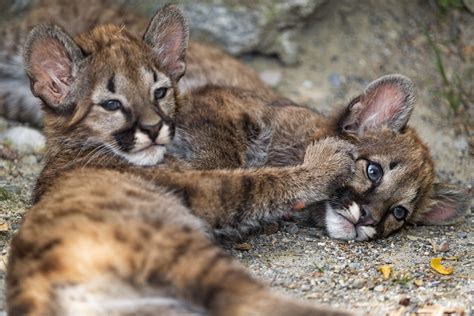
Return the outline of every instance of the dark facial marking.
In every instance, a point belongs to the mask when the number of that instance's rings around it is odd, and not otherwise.
[[[392,161],[391,163],[390,161],[389,168],[391,170],[392,170],[400,163],[396,161]]]
[[[107,88],[111,93],[115,93],[116,92],[115,85],[115,79],[114,74],[108,81],[107,86]]]
[[[134,138],[135,127],[133,127],[128,129],[124,130],[118,132],[113,135],[115,139],[121,150],[122,150],[126,152],[130,151],[133,147],[135,142]]]

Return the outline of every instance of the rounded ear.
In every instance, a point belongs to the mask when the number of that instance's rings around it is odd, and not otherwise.
[[[414,224],[431,225],[448,225],[459,221],[464,215],[469,205],[469,200],[466,193],[458,189],[448,185],[438,183],[434,185],[433,191],[429,198],[428,206],[424,209],[417,212],[409,221]]]
[[[145,42],[152,47],[160,60],[161,65],[163,66],[172,80],[177,81],[184,75],[186,66],[185,62],[186,52],[189,36],[189,28],[185,17],[181,9],[175,5],[166,5],[157,11],[155,15],[152,19],[143,37]]]
[[[39,25],[32,29],[25,42],[23,58],[26,70],[31,82],[31,89],[34,95],[42,99],[46,106],[58,112],[67,105],[67,97],[78,69],[78,63],[83,59],[83,55],[80,49],[77,45],[60,27],[56,26]]]
[[[362,95],[351,102],[343,114],[339,123],[342,132],[356,134],[360,134],[367,130],[379,129],[383,127],[387,127],[397,131],[404,130],[413,109],[416,96],[416,90],[414,85],[410,79],[402,75],[392,74],[380,78],[370,84],[365,90]]]

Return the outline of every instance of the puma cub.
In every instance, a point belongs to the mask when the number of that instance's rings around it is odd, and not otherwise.
[[[467,198],[463,192],[445,184],[435,183],[434,168],[429,151],[407,123],[414,107],[416,89],[408,78],[398,75],[385,76],[371,84],[343,110],[330,117],[324,117],[307,108],[298,106],[274,93],[260,81],[252,70],[215,48],[191,42],[187,56],[187,71],[178,84],[181,91],[186,91],[190,101],[180,106],[174,123],[176,135],[167,150],[175,158],[193,168],[203,169],[293,165],[301,163],[307,146],[315,140],[331,136],[352,142],[360,149],[357,164],[357,176],[351,184],[338,188],[335,194],[325,201],[306,205],[305,211],[295,214],[325,228],[332,238],[363,240],[387,236],[408,223],[437,225],[451,223],[462,217],[468,205]],[[122,21],[136,33],[145,27],[145,20],[120,7],[109,5],[107,1],[80,3],[66,3],[62,0],[42,0],[37,8],[33,10],[22,20],[9,25],[5,31],[5,40],[0,45],[0,77],[0,94],[6,93],[0,100],[0,110],[5,115],[40,122],[40,113],[23,74],[20,62],[15,62],[24,33],[39,21],[59,23],[74,34],[86,30],[97,22]],[[162,147],[158,156],[148,155],[147,165],[159,161],[166,150]],[[145,156],[135,155],[135,162],[145,163]],[[90,158],[96,158],[108,150],[104,148]],[[128,132],[128,141],[132,143],[132,138]]]
[[[152,19],[142,40],[119,27],[101,26],[77,37],[75,41],[57,26],[36,26],[26,40],[24,58],[33,93],[44,102],[44,129],[48,142],[45,166],[38,180],[34,206],[29,210],[19,231],[12,241],[7,276],[7,301],[9,315],[149,315],[193,313],[219,315],[327,315],[344,313],[308,305],[275,295],[248,273],[209,238],[213,231],[244,231],[259,223],[280,218],[297,200],[309,204],[329,199],[335,188],[344,186],[354,172],[354,147],[350,143],[329,138],[308,146],[302,165],[228,170],[176,170],[165,165],[154,166],[164,159],[165,148],[174,138],[175,122],[181,106],[199,106],[179,95],[178,82],[184,73],[188,30],[182,13],[175,6],[166,6]]]

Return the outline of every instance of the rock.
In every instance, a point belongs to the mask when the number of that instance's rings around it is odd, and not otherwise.
[[[0,141],[6,143],[10,146],[15,149],[19,152],[23,154],[28,154],[43,151],[45,147],[46,143],[45,137],[38,130],[31,128],[22,126],[19,126],[8,129],[0,134]]]
[[[381,285],[377,285],[373,290],[376,292],[382,292],[384,291],[384,287]]]
[[[354,280],[352,284],[352,288],[359,289],[364,287],[365,283],[366,283],[364,279],[360,278],[358,278]]]
[[[6,129],[7,129],[8,125],[8,121],[5,118],[1,117],[0,118],[0,131],[2,131]]]
[[[33,165],[37,163],[37,158],[33,155],[28,155],[26,156],[21,159],[21,163],[28,165]]]
[[[262,71],[259,75],[260,79],[268,85],[272,87],[276,87],[281,81],[283,76],[281,71],[277,69],[270,69]]]
[[[291,234],[295,234],[298,233],[299,229],[297,225],[295,223],[291,223],[287,225],[286,225],[284,229],[287,233]]]
[[[274,234],[279,231],[279,226],[277,222],[273,222],[273,223],[266,224],[263,229],[264,230],[264,234],[269,235]]]
[[[18,194],[21,192],[21,188],[18,186],[10,184],[7,184],[3,182],[0,182],[0,188],[7,192],[7,193],[12,194]]]
[[[463,0],[463,2],[466,8],[472,13],[474,13],[474,0]]]
[[[462,239],[467,238],[467,233],[465,232],[459,232],[457,235],[457,237],[462,238]]]
[[[446,241],[444,241],[436,247],[436,252],[445,252],[449,251],[449,243]]]
[[[403,297],[399,300],[399,304],[403,306],[408,306],[410,303],[410,298],[408,297]]]
[[[361,264],[358,262],[352,262],[348,264],[349,268],[356,270],[360,268]]]
[[[341,86],[343,82],[341,76],[338,74],[331,74],[328,78],[328,79],[330,83],[333,87],[338,88]]]
[[[182,4],[190,23],[191,33],[193,38],[212,42],[222,47],[228,52],[235,55],[244,53],[255,52],[271,55],[276,55],[286,64],[295,64],[298,60],[298,48],[294,37],[305,24],[305,19],[314,13],[317,8],[327,1],[325,0],[300,0],[296,1],[272,0],[237,1],[233,0],[214,0],[198,1],[180,0],[174,2]],[[137,7],[146,13],[155,12],[156,8],[169,2],[168,0],[146,0],[139,3],[133,0],[122,0],[135,8]]]

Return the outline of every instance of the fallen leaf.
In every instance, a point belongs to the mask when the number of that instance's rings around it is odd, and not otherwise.
[[[234,245],[234,249],[242,251],[247,251],[251,249],[252,247],[252,245],[248,243],[242,243]]]
[[[0,221],[0,232],[8,231],[9,230],[9,226],[7,222]]]
[[[435,257],[437,258],[432,258],[430,261],[430,267],[440,274],[447,275],[449,275],[453,273],[453,267],[444,267],[441,263],[442,258],[440,257]]]
[[[383,277],[385,280],[389,279],[391,272],[392,269],[390,265],[383,265],[379,267],[379,271],[382,273]]]
[[[463,308],[455,307],[445,307],[438,305],[426,305],[426,306],[419,308],[416,312],[417,315],[449,315],[453,314],[458,315],[465,315],[465,311]]]
[[[420,287],[424,284],[423,280],[418,279],[414,281],[415,285],[419,287]]]

